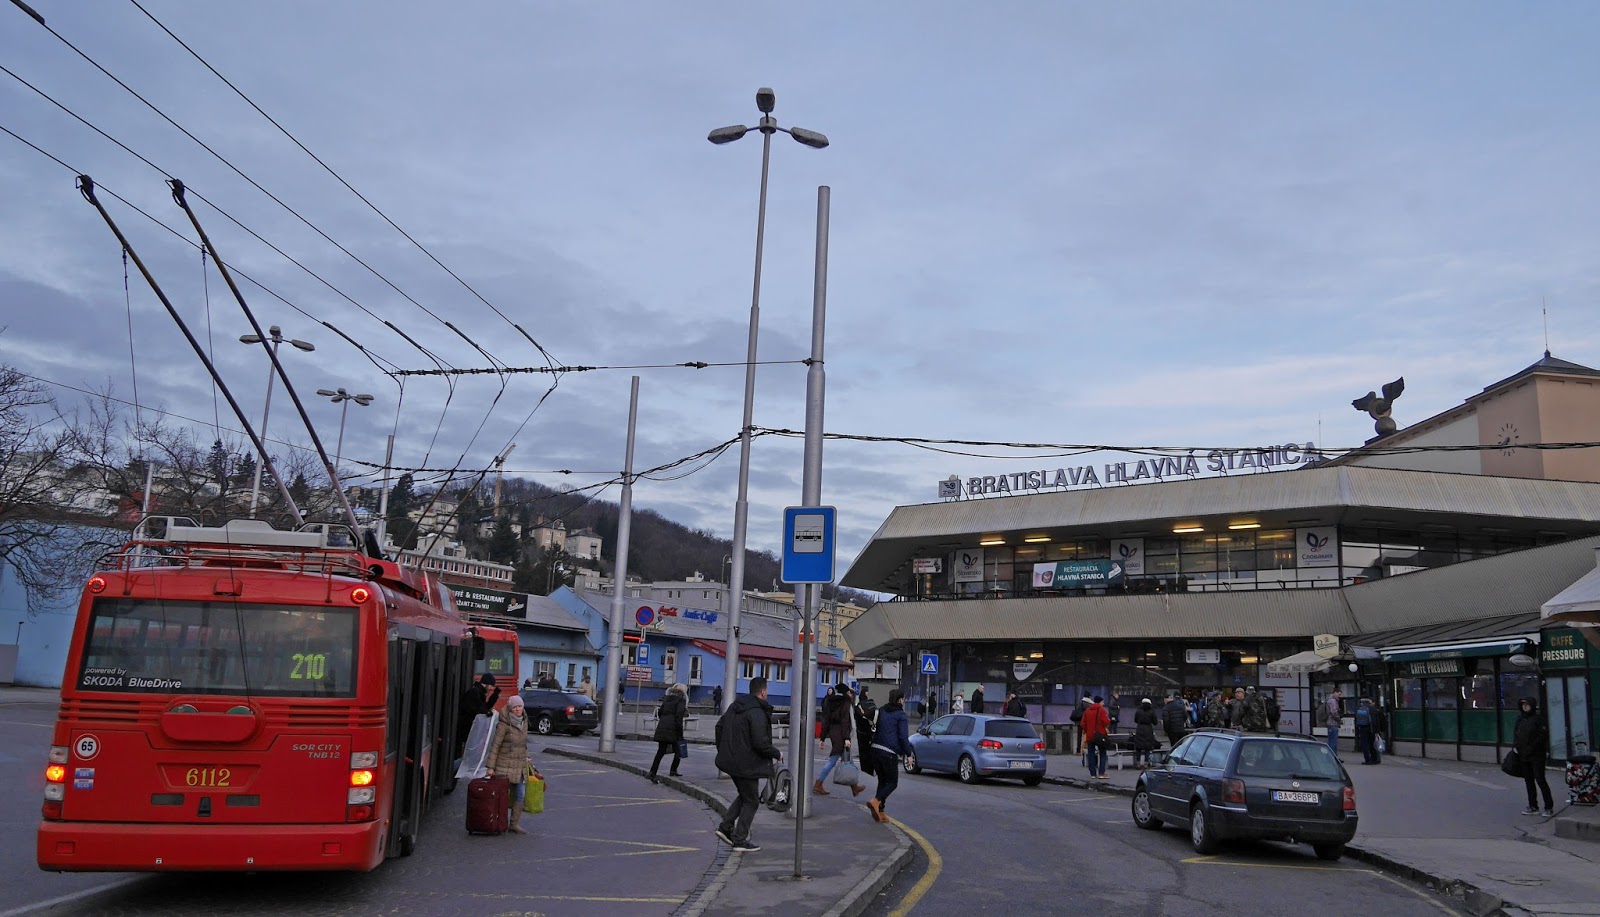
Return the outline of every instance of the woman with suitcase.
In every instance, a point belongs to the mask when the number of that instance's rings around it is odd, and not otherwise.
[[[525,716],[525,704],[520,695],[513,695],[500,713],[489,745],[486,765],[488,778],[500,778],[509,782],[510,790],[506,797],[510,812],[508,831],[519,834],[527,833],[518,825],[522,814],[528,776],[530,769],[535,777],[539,773],[532,767],[528,749],[528,728]]]

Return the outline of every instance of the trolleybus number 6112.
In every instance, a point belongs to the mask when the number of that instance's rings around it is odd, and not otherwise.
[[[327,654],[309,654],[295,653],[292,657],[294,661],[294,666],[290,676],[291,680],[323,680],[326,676]]]
[[[223,767],[216,768],[190,768],[186,774],[186,783],[190,786],[213,787],[230,787],[231,769]]]

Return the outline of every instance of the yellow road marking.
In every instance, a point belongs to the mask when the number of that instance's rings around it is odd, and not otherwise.
[[[929,862],[926,872],[913,886],[902,900],[900,906],[890,913],[888,917],[906,917],[933,885],[942,871],[943,860],[936,849],[922,835],[899,820],[891,817],[892,822],[907,833],[923,850]]]

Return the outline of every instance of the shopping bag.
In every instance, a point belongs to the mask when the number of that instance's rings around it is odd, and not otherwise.
[[[689,756],[689,745],[686,739],[679,739],[676,744],[676,756],[685,759]]]
[[[860,770],[847,752],[834,769],[831,780],[834,784],[851,787],[860,785]]]
[[[1381,755],[1386,754],[1388,750],[1385,739],[1380,735],[1374,738],[1376,752]]]
[[[1516,748],[1508,751],[1501,763],[1501,769],[1506,775],[1514,777],[1523,777],[1525,768],[1521,758]]]
[[[527,778],[523,811],[527,814],[541,814],[544,810],[544,804],[546,784],[544,779],[535,773],[531,773]]]
[[[484,776],[486,772],[486,762],[490,744],[496,724],[496,715],[491,713],[476,716],[469,733],[461,763],[456,772],[457,779],[473,780]]]

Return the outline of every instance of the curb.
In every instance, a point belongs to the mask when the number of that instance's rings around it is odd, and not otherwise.
[[[858,917],[870,904],[874,896],[891,882],[901,869],[911,861],[913,854],[910,836],[891,822],[889,826],[896,836],[896,848],[851,889],[823,917]],[[737,859],[729,856],[715,878],[696,893],[678,910],[674,912],[675,917],[699,917],[715,900],[731,878],[737,866]],[[544,753],[611,767],[645,777],[649,774],[648,768],[601,754],[556,747],[545,747]],[[700,801],[719,815],[726,814],[730,803],[727,799],[705,788],[679,778],[658,776],[660,783]]]
[[[1434,874],[1402,862],[1380,853],[1349,843],[1344,850],[1348,856],[1445,895],[1462,900],[1467,910],[1478,917],[1497,917],[1508,914],[1508,909],[1519,907],[1464,881]],[[1045,782],[1119,796],[1133,797],[1133,788],[1074,778],[1045,776]]]

